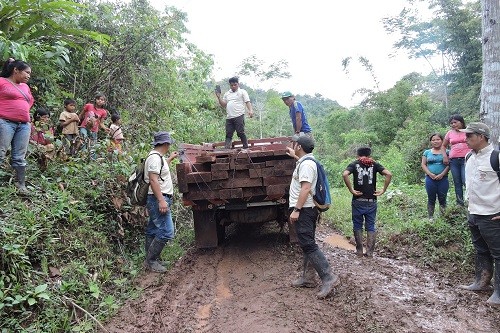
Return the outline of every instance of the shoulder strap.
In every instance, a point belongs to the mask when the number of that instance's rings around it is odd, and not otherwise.
[[[9,82],[20,92],[28,103],[30,103],[30,99],[18,86],[8,79],[5,79]]]
[[[162,155],[156,152],[153,153],[150,153],[148,156],[148,158],[153,155],[158,155],[160,158],[161,164],[159,177],[163,182],[164,180],[161,176],[161,170],[162,170],[164,165],[164,161]]]
[[[307,160],[311,160],[315,162],[316,164],[317,170],[318,170],[318,166],[317,164],[318,164],[317,160],[312,157],[307,157],[303,159],[298,166],[297,171],[297,177],[299,173],[300,166],[302,163],[303,162]],[[312,188],[309,193],[313,198]],[[318,176],[317,177],[317,182],[318,180]],[[318,175],[318,171],[317,172],[317,176]]]
[[[465,157],[465,161],[467,162],[469,158],[470,158],[472,154],[470,150],[466,155]]]
[[[496,171],[498,177],[500,182],[500,163],[499,159],[500,151],[494,149],[491,154],[490,157],[490,163],[494,171]]]

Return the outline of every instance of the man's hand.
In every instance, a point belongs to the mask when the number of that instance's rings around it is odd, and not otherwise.
[[[293,211],[290,215],[289,219],[292,224],[297,221],[299,216],[300,212],[296,211]]]
[[[163,199],[164,200],[159,201],[159,210],[161,214],[166,214],[168,210],[168,206],[167,202]]]
[[[253,118],[254,113],[251,111],[249,111],[249,118]]]
[[[291,157],[293,158],[297,158],[296,154],[295,156],[295,152],[292,148],[288,147],[287,146],[287,150],[286,154]]]

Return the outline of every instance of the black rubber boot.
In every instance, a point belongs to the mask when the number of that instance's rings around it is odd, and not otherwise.
[[[16,166],[12,168],[14,168],[16,176],[15,179],[15,185],[20,193],[25,195],[29,194],[29,192],[25,185],[26,167],[27,166]]]
[[[476,254],[475,263],[475,281],[470,285],[465,286],[465,285],[460,286],[460,288],[472,291],[488,291],[492,289],[491,283],[491,279],[493,275],[493,261],[491,257],[487,255]]]
[[[163,273],[168,270],[156,260],[160,255],[168,240],[163,240],[156,238],[154,238],[149,246],[148,251],[146,257],[146,267],[151,271],[159,273]]]
[[[446,211],[446,206],[444,205],[440,205],[440,216],[443,217],[445,215]]]
[[[320,291],[317,295],[317,298],[323,299],[330,295],[335,287],[339,285],[340,281],[339,277],[333,274],[330,265],[327,260],[323,253],[319,249],[309,255],[309,258],[314,268],[320,277],[322,282],[322,285]]]
[[[295,287],[314,288],[317,284],[315,280],[315,271],[313,266],[311,263],[308,255],[304,254],[303,265],[302,275],[299,278],[292,282],[292,286]]]
[[[374,231],[368,231],[367,234],[367,248],[365,256],[372,259],[376,241],[376,232]]]
[[[495,264],[494,285],[494,291],[493,293],[487,301],[488,304],[495,306],[500,306],[500,260],[495,260]]]
[[[356,254],[358,257],[362,257],[363,255],[363,230],[353,230],[355,240],[356,244]]]
[[[241,134],[241,136],[239,136],[240,140],[241,140],[243,149],[247,149],[248,147],[248,142],[247,138],[245,133]]]
[[[230,138],[226,138],[225,141],[225,148],[227,149],[231,149],[232,147],[232,139]]]
[[[429,219],[433,219],[435,209],[435,205],[428,204],[427,206],[428,216]]]

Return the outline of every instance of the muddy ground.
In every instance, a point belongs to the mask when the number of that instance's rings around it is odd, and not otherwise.
[[[138,283],[145,289],[140,297],[125,304],[119,312],[105,327],[110,332],[173,332],[177,333],[192,332],[334,332],[338,333],[375,332],[388,333],[393,332],[500,333],[500,309],[488,306],[485,302],[491,294],[466,292],[457,288],[457,284],[470,281],[458,281],[458,277],[444,278],[440,272],[418,268],[409,261],[386,258],[381,254],[372,259],[358,258],[353,254],[353,247],[335,235],[334,231],[325,226],[320,226],[317,235],[318,242],[332,265],[335,272],[341,276],[342,284],[336,288],[333,296],[325,300],[316,300],[317,289],[297,289],[290,287],[290,283],[297,275],[301,262],[301,250],[289,243],[286,235],[273,226],[269,225],[255,232],[235,229],[230,232],[224,245],[216,249],[206,250],[191,250],[173,266],[167,274],[161,275],[152,273],[144,274]]]

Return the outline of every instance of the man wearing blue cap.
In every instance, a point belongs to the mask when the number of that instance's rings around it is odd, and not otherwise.
[[[304,109],[301,103],[295,100],[295,96],[289,91],[284,91],[281,96],[283,101],[289,108],[289,113],[293,128],[295,134],[303,133],[309,136],[312,136],[312,129],[308,123],[307,118],[305,114]]]
[[[149,220],[146,230],[146,238],[145,245],[146,257],[145,264],[146,268],[154,272],[163,273],[168,270],[159,262],[160,255],[167,242],[174,238],[174,227],[170,208],[173,202],[173,184],[169,167],[169,163],[178,156],[178,152],[174,151],[166,159],[165,157],[174,141],[168,132],[161,131],[154,134],[153,149],[149,154],[145,162],[145,181],[150,183],[146,205],[149,213]]]

